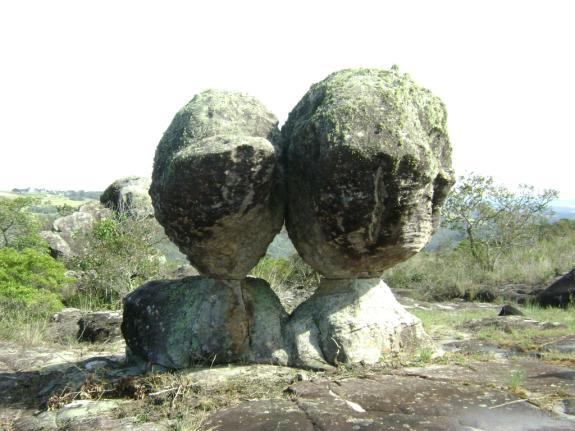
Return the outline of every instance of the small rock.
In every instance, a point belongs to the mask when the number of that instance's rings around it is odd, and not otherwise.
[[[524,314],[522,311],[515,307],[509,304],[505,304],[501,309],[498,315],[499,316],[513,316],[511,315],[518,316],[523,316]]]
[[[122,315],[120,312],[106,311],[101,311],[99,312],[93,312],[85,313],[80,319],[78,323],[79,328],[78,337],[79,341],[98,342],[106,342],[121,338],[121,329]]]

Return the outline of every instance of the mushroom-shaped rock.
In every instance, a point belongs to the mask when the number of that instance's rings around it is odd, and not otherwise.
[[[153,215],[154,211],[148,191],[151,183],[150,178],[142,177],[132,176],[119,179],[115,181],[104,191],[100,197],[100,202],[109,208],[115,211],[122,212],[135,216],[144,216]]]
[[[267,247],[283,224],[283,202],[280,178],[277,119],[257,100],[244,94],[212,90],[208,90],[197,95],[176,115],[157,148],[150,191],[156,217],[172,240],[202,274],[217,278],[242,279],[265,253]]]
[[[311,88],[290,114],[282,132],[287,165],[286,169],[288,197],[286,223],[289,235],[301,256],[313,267],[328,278],[364,278],[379,277],[384,270],[414,255],[428,242],[439,219],[441,206],[454,180],[451,164],[451,148],[446,127],[446,111],[442,102],[429,91],[416,85],[410,77],[393,70],[369,69],[353,69],[336,72]]]

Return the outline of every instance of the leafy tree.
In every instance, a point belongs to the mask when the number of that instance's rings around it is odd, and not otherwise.
[[[516,193],[494,182],[493,178],[474,174],[466,176],[461,177],[444,205],[442,223],[446,227],[463,233],[466,239],[460,246],[462,250],[467,250],[477,264],[484,270],[492,271],[497,261],[503,253],[515,247],[524,246],[537,239],[537,226],[548,216],[550,202],[558,196],[558,192],[554,190],[546,190],[537,194],[532,186],[521,185]]]
[[[0,248],[9,247],[19,250],[27,248],[47,249],[45,241],[39,236],[40,224],[36,217],[29,212],[30,207],[38,202],[37,199],[26,197],[19,197],[15,198],[0,198]]]
[[[43,252],[32,249],[26,249],[19,251],[9,247],[0,249],[0,306],[5,310],[23,309],[35,315],[51,313],[63,307],[60,292],[65,284],[72,281],[65,276],[66,269],[62,264]]]

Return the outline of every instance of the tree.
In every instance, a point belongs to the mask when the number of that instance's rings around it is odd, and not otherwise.
[[[46,244],[39,235],[40,223],[29,211],[30,207],[38,202],[36,199],[28,197],[18,197],[16,198],[0,198],[0,248],[7,247],[11,247],[17,250],[22,250],[26,248],[47,248]]]
[[[559,195],[556,190],[546,190],[537,194],[532,186],[521,185],[516,193],[494,182],[494,178],[471,174],[461,177],[444,205],[442,221],[443,226],[463,233],[466,239],[461,246],[467,248],[474,261],[486,270],[492,271],[497,261],[502,254],[514,247],[523,246],[536,239],[537,225],[545,219],[549,212],[549,203]]]

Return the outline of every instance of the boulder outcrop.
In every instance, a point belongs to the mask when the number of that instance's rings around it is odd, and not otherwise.
[[[125,298],[122,330],[132,359],[171,368],[185,368],[196,362],[261,362],[327,369],[342,363],[377,363],[385,353],[413,349],[430,342],[419,319],[407,312],[380,278],[382,271],[414,255],[426,244],[439,220],[441,207],[454,180],[444,104],[438,98],[395,70],[360,69],[337,72],[312,87],[291,113],[279,136],[276,119],[257,100],[243,94],[212,90],[198,94],[176,115],[157,148],[150,192],[157,220],[202,276],[147,283]],[[287,200],[286,226],[289,236],[303,259],[324,276],[316,292],[288,316],[266,281],[245,277],[264,254],[284,222],[284,200]]]

